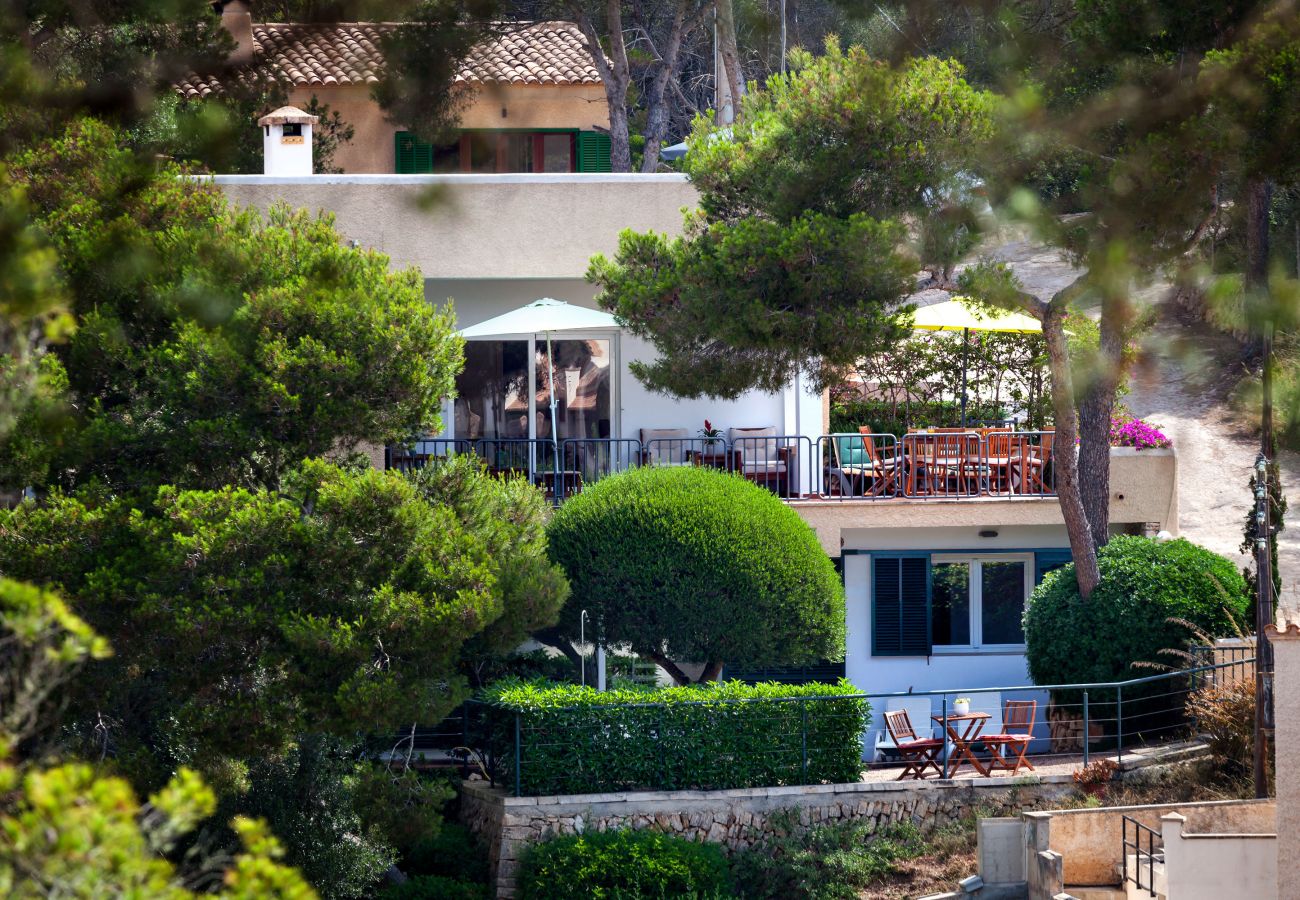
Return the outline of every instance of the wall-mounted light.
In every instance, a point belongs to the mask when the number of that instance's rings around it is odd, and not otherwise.
[[[501,118],[507,118],[507,107],[503,106],[501,109]]]

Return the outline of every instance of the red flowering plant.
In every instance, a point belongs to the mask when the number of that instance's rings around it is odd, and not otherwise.
[[[1119,410],[1112,417],[1110,427],[1110,446],[1131,447],[1141,450],[1170,447],[1172,442],[1158,427],[1142,420],[1123,410]]]
[[[717,443],[722,437],[722,433],[721,429],[714,427],[707,418],[704,421],[704,427],[699,430],[699,434],[705,439],[705,445],[710,447]]]

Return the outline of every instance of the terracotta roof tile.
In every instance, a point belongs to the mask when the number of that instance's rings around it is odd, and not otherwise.
[[[256,23],[252,26],[256,59],[249,67],[234,76],[242,81],[270,79],[294,86],[341,86],[375,84],[383,75],[382,36],[401,26],[391,23],[294,24]],[[518,25],[475,49],[454,81],[458,83],[497,83],[543,85],[598,84],[602,81],[586,50],[584,37],[576,25],[570,22],[550,21]],[[195,99],[209,96],[222,90],[219,79],[195,74],[176,84],[181,94]]]

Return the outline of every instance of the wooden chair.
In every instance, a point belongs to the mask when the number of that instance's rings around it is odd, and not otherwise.
[[[992,754],[989,763],[989,769],[999,768],[1008,770],[1013,774],[1022,766],[1034,771],[1034,766],[1026,759],[1025,754],[1032,740],[1032,731],[1038,701],[1025,701],[1007,700],[1004,706],[1002,732],[995,734],[981,734],[979,740],[989,748]],[[1005,752],[1008,748],[1014,752],[1009,761]]]
[[[1054,441],[1054,431],[1043,431],[1040,436],[1040,443],[1036,446],[1030,446],[1021,467],[1021,493],[1032,494],[1053,494],[1055,489],[1047,483],[1046,472],[1051,463]]]
[[[989,429],[985,437],[987,452],[985,461],[989,469],[989,492],[1000,495],[1013,493],[1016,487],[1016,476],[1022,477],[1030,463],[1030,451],[1028,441],[1024,436],[1012,433],[1011,429]]]
[[[936,774],[942,777],[942,771],[936,758],[944,745],[944,741],[936,738],[920,739],[913,728],[906,709],[885,711],[886,727],[905,765],[897,780],[902,780],[910,775],[913,779],[923,779],[927,770],[933,768]]]

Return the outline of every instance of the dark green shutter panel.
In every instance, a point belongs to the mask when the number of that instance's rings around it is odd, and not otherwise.
[[[873,556],[873,625],[872,630],[873,656],[928,656],[931,651],[929,606],[930,592],[929,556],[890,557]]]
[[[583,131],[577,134],[577,172],[612,172],[610,135],[601,132]]]
[[[1055,549],[1035,552],[1035,585],[1040,584],[1047,572],[1062,565],[1072,562],[1072,552],[1067,549]]]
[[[433,164],[433,148],[431,144],[418,142],[414,135],[408,132],[400,131],[395,134],[395,166],[397,174],[427,174],[432,172]]]

